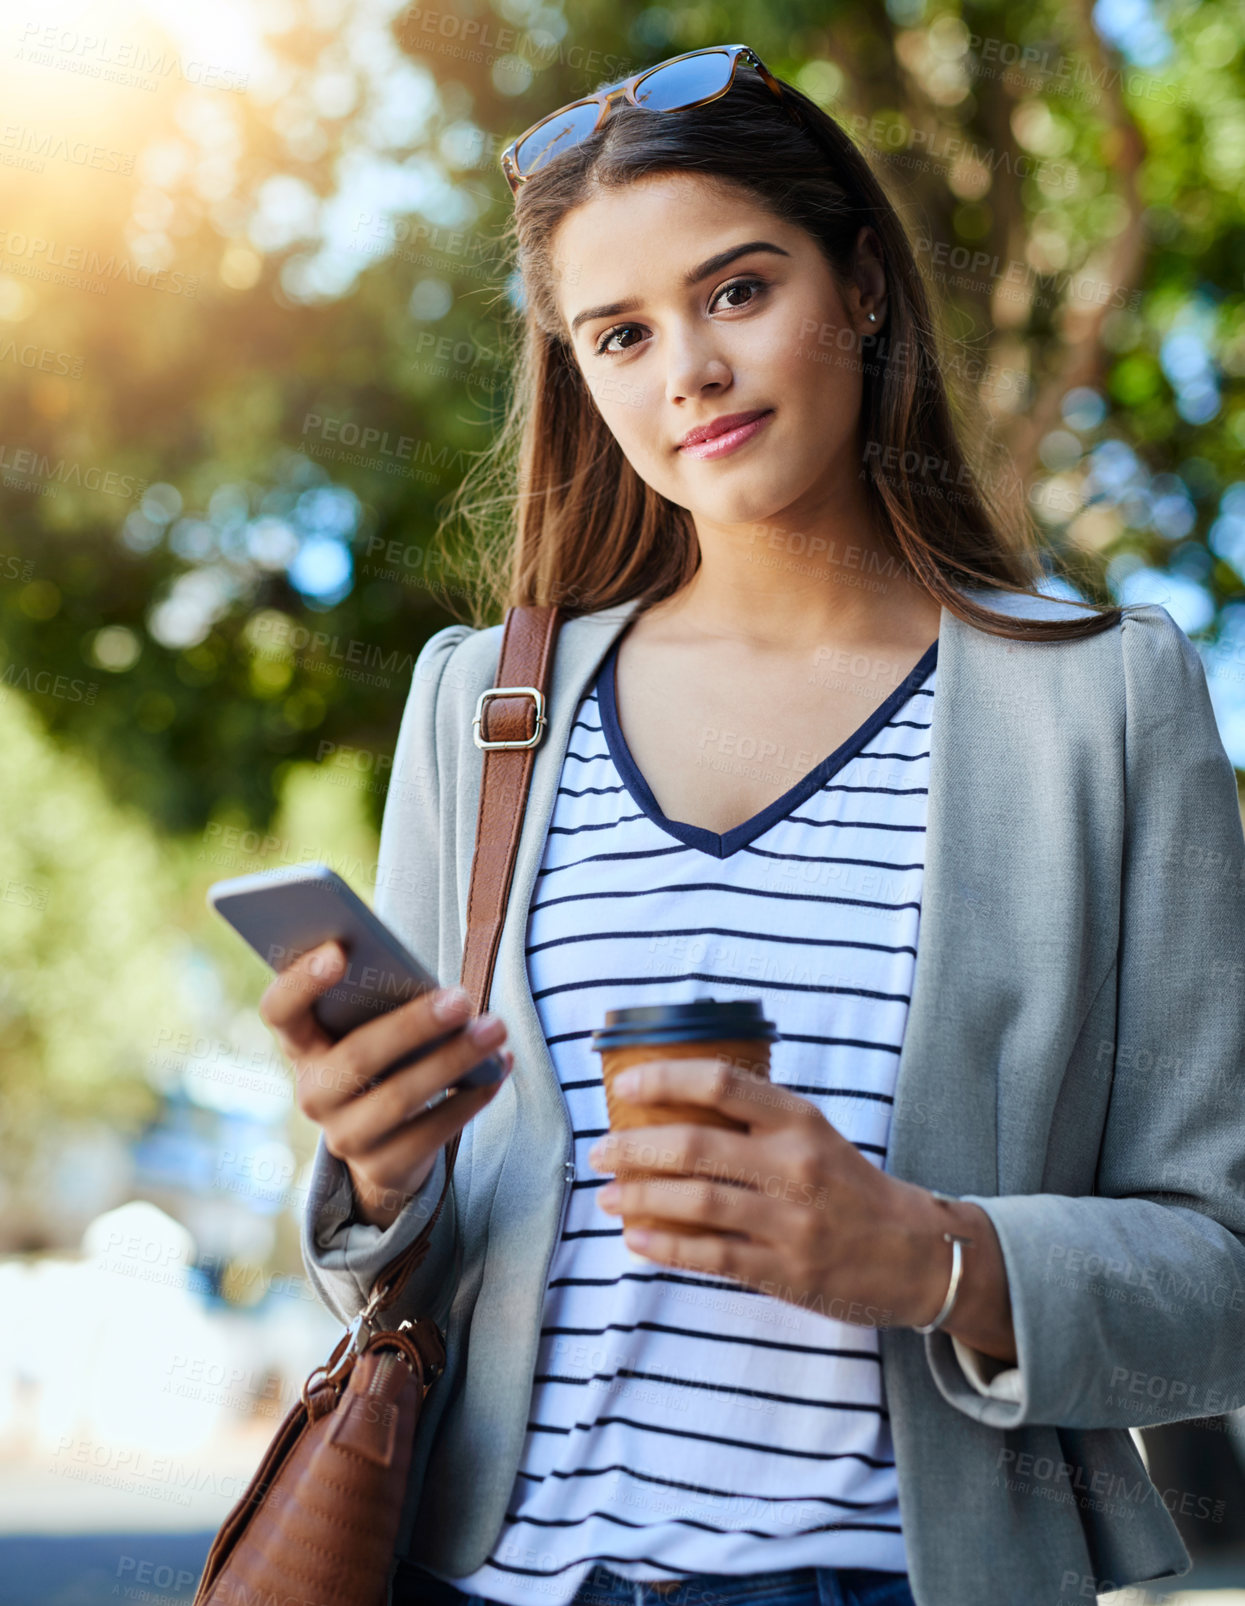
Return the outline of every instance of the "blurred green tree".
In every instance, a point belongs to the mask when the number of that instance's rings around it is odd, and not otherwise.
[[[983,400],[1050,549],[1051,569],[1089,596],[1164,601],[1206,651],[1229,751],[1244,766],[1245,487],[1233,479],[1245,428],[1241,269],[1245,72],[1233,16],[1217,3],[1115,14],[1109,5],[862,4],[668,8],[591,2],[575,10],[462,0],[442,10],[395,7],[385,28],[375,10],[327,0],[285,0],[192,76],[183,39],[151,36],[180,65],[154,88],[87,86],[50,48],[8,67],[7,231],[0,239],[0,631],[7,649],[0,673],[59,738],[88,753],[111,789],[170,832],[198,831],[221,812],[269,825],[284,764],[391,751],[413,657],[430,631],[473,608],[432,542],[444,502],[488,442],[504,405],[513,317],[500,241],[511,200],[496,164],[502,142],[545,109],[679,50],[738,37],[843,120],[901,202],[953,339],[957,380]],[[93,686],[90,702],[46,690],[58,674]]]

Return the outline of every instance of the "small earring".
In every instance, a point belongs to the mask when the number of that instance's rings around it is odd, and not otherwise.
[[[868,316],[869,321],[876,322],[876,314],[870,311],[867,316]]]

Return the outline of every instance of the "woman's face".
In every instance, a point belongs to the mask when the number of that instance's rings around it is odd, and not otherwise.
[[[701,522],[726,525],[810,516],[829,497],[859,498],[860,447],[856,438],[862,387],[858,335],[880,330],[884,316],[880,265],[863,298],[854,283],[844,296],[812,236],[769,212],[734,185],[700,175],[660,173],[615,190],[603,190],[565,216],[551,241],[559,309],[587,388],[627,460],[646,483]],[[697,456],[681,444],[688,431],[724,417],[761,409],[769,414],[760,427],[723,455]],[[728,261],[710,262],[743,246],[751,247]]]

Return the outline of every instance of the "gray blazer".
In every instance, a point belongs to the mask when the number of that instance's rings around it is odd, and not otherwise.
[[[945,1334],[883,1328],[880,1341],[913,1594],[920,1606],[1070,1606],[1114,1585],[1181,1574],[1191,1565],[1171,1512],[1206,1513],[1193,1493],[1153,1485],[1129,1429],[1221,1413],[1245,1403],[1245,849],[1233,770],[1218,733],[1198,652],[1162,606],[1147,606],[1098,636],[1070,643],[1015,643],[941,614],[921,932],[885,1167],[892,1175],[978,1202],[998,1231],[1010,1287],[1019,1363],[990,1363]],[[576,1172],[568,1117],[527,982],[523,948],[527,913],[576,706],[635,603],[563,624],[490,1003],[508,1024],[516,1069],[502,1091],[465,1127],[448,1199],[426,1259],[392,1320],[429,1311],[447,1324],[448,1370],[430,1392],[415,1445],[407,1508],[411,1558],[453,1578],[476,1570],[499,1540],[524,1438],[548,1271]],[[398,742],[382,833],[376,908],[445,981],[459,977],[482,761],[470,728],[479,691],[495,684],[501,629],[452,626],[435,633],[419,655]],[[320,1143],[304,1225],[303,1256],[319,1296],[345,1321],[357,1314],[375,1272],[421,1229],[444,1181],[444,1153],[418,1196],[388,1231],[349,1222],[349,1179]],[[977,592],[998,609],[1068,615],[1067,603]]]

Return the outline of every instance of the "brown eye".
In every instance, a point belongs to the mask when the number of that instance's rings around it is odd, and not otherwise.
[[[606,333],[594,349],[594,355],[606,354],[606,348],[609,342],[616,336],[636,327],[635,325],[617,326]]]
[[[734,280],[721,287],[710,303],[711,307],[722,297],[735,292],[748,291],[747,300],[730,303],[732,307],[741,308],[749,306],[756,297],[755,292],[763,292],[769,288],[768,282],[757,277],[745,276]],[[593,355],[598,356],[616,355],[628,349],[630,345],[609,349],[612,341],[630,332],[638,330],[640,326],[634,323],[615,326],[603,334],[593,349]]]
[[[767,288],[766,282],[757,278],[745,277],[733,281],[722,287],[714,298],[714,301],[733,292],[746,289],[762,291]],[[749,295],[746,301],[730,303],[736,307],[750,305],[755,296]]]

